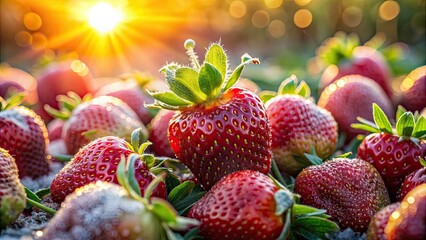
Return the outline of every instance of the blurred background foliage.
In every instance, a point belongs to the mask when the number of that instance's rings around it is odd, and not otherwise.
[[[125,18],[121,27],[111,34],[99,34],[86,27],[87,19],[87,8],[99,1],[57,0],[34,1],[24,0],[1,0],[1,62],[32,72],[41,59],[49,61],[59,56],[77,57],[86,62],[95,77],[117,76],[122,73],[136,69],[158,74],[158,69],[168,61],[188,62],[182,45],[185,39],[192,38],[197,41],[197,49],[201,56],[211,41],[221,41],[233,59],[232,66],[238,63],[239,57],[246,52],[261,59],[262,64],[258,66],[250,66],[244,74],[256,82],[264,89],[275,89],[279,82],[291,74],[296,74],[299,78],[304,79],[315,89],[319,78],[324,68],[316,57],[316,51],[323,41],[340,31],[359,34],[361,44],[367,42],[378,47],[388,60],[395,78],[405,75],[411,70],[426,63],[425,34],[425,0],[278,0],[206,0],[202,1],[174,0],[155,1],[151,0],[134,1],[130,0],[126,1],[105,0],[123,11]]]

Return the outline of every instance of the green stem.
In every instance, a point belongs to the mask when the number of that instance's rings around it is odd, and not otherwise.
[[[188,51],[187,50],[189,57],[190,55],[191,60],[194,64],[197,70],[200,70],[201,68],[200,63],[199,65],[198,59],[195,53],[193,48],[189,48]]]
[[[29,198],[27,198],[27,203],[46,212],[53,215],[56,214],[57,211],[44,205],[33,200]]]

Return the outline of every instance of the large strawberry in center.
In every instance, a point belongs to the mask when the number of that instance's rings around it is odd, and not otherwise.
[[[245,54],[242,58],[242,63],[227,77],[228,70],[227,57],[220,44],[212,44],[207,51],[204,64],[200,65],[193,50],[195,43],[189,39],[185,44],[192,62],[192,68],[182,66],[175,64],[169,64],[163,68],[166,75],[166,80],[171,91],[151,93],[156,100],[153,105],[172,110],[180,110],[169,123],[169,140],[172,148],[179,160],[189,168],[205,189],[209,189],[222,177],[232,172],[245,169],[256,170],[266,174],[270,171],[271,159],[271,153],[269,149],[271,145],[271,133],[263,104],[253,92],[239,88],[232,88],[238,79],[245,65],[251,63],[256,64],[260,61]]]

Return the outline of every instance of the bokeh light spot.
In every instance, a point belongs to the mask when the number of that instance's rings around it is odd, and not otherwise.
[[[81,76],[86,76],[89,72],[89,70],[85,63],[79,60],[73,60],[71,64],[71,69],[75,72]]]
[[[48,40],[47,39],[45,35],[41,33],[37,32],[37,33],[32,34],[32,43],[31,47],[35,50],[40,50],[44,49],[47,45]]]
[[[300,6],[304,6],[310,3],[312,1],[310,0],[295,0],[295,3]]]
[[[277,8],[281,6],[283,2],[283,0],[264,0],[267,7],[273,9],[273,8]]]
[[[16,44],[20,47],[27,47],[31,45],[32,41],[32,35],[28,32],[25,31],[21,31],[15,34],[15,40]]]
[[[231,16],[235,18],[239,18],[243,17],[246,13],[247,8],[246,7],[245,3],[242,3],[244,2],[237,0],[239,1],[234,1],[230,4],[229,8],[229,12]]]
[[[25,26],[28,30],[38,30],[42,25],[42,21],[41,17],[37,14],[33,12],[29,12],[25,14],[24,17],[23,21]]]
[[[297,27],[302,28],[306,28],[311,24],[313,19],[312,14],[309,10],[305,9],[301,9],[297,11],[294,16],[294,22]]]
[[[361,23],[363,16],[362,10],[358,7],[352,6],[345,9],[342,14],[342,19],[345,24],[350,27],[355,27],[359,25]]]
[[[400,11],[400,9],[399,4],[395,1],[386,1],[382,3],[379,9],[379,14],[380,18],[386,21],[389,21],[397,17]]]
[[[271,36],[275,38],[279,38],[281,37],[285,34],[286,30],[284,22],[280,20],[272,20],[268,27],[268,31]]]
[[[258,28],[262,28],[266,27],[269,23],[270,20],[269,15],[266,11],[262,10],[258,10],[253,14],[252,18],[252,22],[254,26]]]

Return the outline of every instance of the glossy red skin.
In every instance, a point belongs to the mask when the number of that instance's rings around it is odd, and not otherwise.
[[[420,141],[418,146],[410,140],[405,140],[398,142],[399,138],[400,137],[385,133],[374,133],[367,136],[360,145],[358,151],[358,157],[370,163],[378,170],[384,181],[388,190],[390,197],[394,202],[396,199],[398,190],[399,190],[406,176],[422,167],[418,159],[421,156],[426,156],[426,141]]]
[[[46,147],[49,142],[47,134],[47,130],[45,125],[39,116],[29,109],[24,107],[16,107],[11,109],[0,111],[0,147],[6,149],[15,160],[19,171],[19,176],[21,179],[25,177],[37,178],[50,172],[49,163],[47,156],[47,151]]]
[[[123,154],[126,158],[134,151],[130,150],[125,140],[117,137],[110,136],[97,139],[81,149],[67,165],[57,174],[52,182],[51,189],[51,195],[53,200],[59,203],[63,201],[67,195],[71,194],[76,189],[89,183],[98,181],[99,180],[118,184],[116,170]],[[148,185],[155,177],[148,169],[143,161],[136,161],[134,166],[135,168],[135,176],[142,194]],[[167,195],[165,184],[162,181],[153,192],[153,196],[159,197],[165,199]]]
[[[283,216],[279,216],[275,215],[276,203],[274,199],[274,193],[280,189],[265,175],[256,171],[246,170],[232,173],[226,176],[214,185],[210,191],[193,206],[187,216],[201,221],[200,230],[200,234],[207,240],[212,240],[216,239],[221,240],[231,239],[235,240],[242,239],[246,240],[269,239],[277,239],[281,232],[283,227]]]
[[[366,132],[361,130],[355,129],[351,127],[351,123],[359,123],[356,117],[361,117],[370,121],[373,121],[372,108],[372,104],[375,103],[382,109],[389,119],[394,119],[394,110],[391,102],[379,85],[372,80],[359,75],[351,75],[341,78],[329,86],[322,92],[318,102],[318,106],[323,107],[331,113],[337,122],[340,131],[346,134],[346,143],[348,143],[359,134],[366,134]]]
[[[328,111],[315,105],[312,101],[296,95],[290,95],[286,94],[275,97],[268,101],[266,105],[266,113],[268,117],[271,128],[272,136],[272,144],[271,148],[276,162],[280,170],[295,176],[305,167],[309,164],[307,158],[305,164],[293,158],[296,156],[304,158],[304,153],[311,153],[313,146],[317,155],[321,158],[328,158],[335,150],[338,138],[338,134],[337,123]]]
[[[54,119],[54,120],[50,122],[47,124],[48,136],[50,141],[56,140],[61,138],[62,134],[62,130],[64,123],[64,121],[60,119]]]
[[[403,87],[405,82],[412,82],[413,80],[412,86],[405,91],[401,103],[401,105],[405,107],[408,111],[416,112],[414,111],[422,111],[426,106],[426,66],[422,66],[412,71],[403,82],[401,85]]]
[[[264,107],[260,99],[252,92],[239,88],[230,88],[220,99],[216,100],[215,105],[205,106],[200,105],[188,108],[176,113],[169,126],[169,142],[178,159],[190,169],[201,184],[207,191],[224,176],[235,171],[248,169],[260,171],[265,174],[269,172],[271,164],[271,133]]]
[[[426,239],[426,184],[421,184],[409,192],[405,197],[401,203],[401,205],[396,211],[400,214],[392,214],[385,229],[385,233],[388,240],[422,240]]]
[[[71,154],[77,153],[80,148],[90,142],[90,139],[83,135],[84,132],[95,130],[98,132],[96,137],[113,136],[125,137],[130,136],[132,131],[140,127],[145,127],[139,120],[136,114],[125,103],[118,99],[113,97],[99,97],[88,102],[80,104],[77,108],[73,110],[71,117],[66,121],[63,127],[62,137],[66,143],[68,152]]]
[[[424,167],[417,170],[406,176],[406,177],[403,182],[399,191],[397,197],[399,201],[402,201],[407,194],[409,192],[417,186],[421,184],[426,183],[426,167]]]
[[[295,183],[295,192],[301,196],[301,203],[318,208],[327,210],[327,214],[339,225],[341,229],[351,228],[356,232],[365,232],[371,219],[371,217],[383,207],[391,203],[384,183],[378,172],[371,164],[359,159],[342,159],[340,158],[327,161],[320,165],[306,167],[297,177]]]
[[[136,83],[128,82],[117,82],[106,85],[97,92],[98,97],[99,95],[112,96],[118,98],[125,102],[137,114],[140,119],[145,125],[149,123],[152,119],[151,115],[148,111],[144,104],[148,104],[153,102],[153,98],[144,93]]]
[[[58,103],[56,99],[57,95],[66,95],[70,91],[77,93],[81,97],[89,93],[94,93],[90,84],[91,78],[90,74],[82,76],[75,72],[71,67],[71,62],[62,63],[53,64],[49,66],[42,72],[38,78],[38,82],[37,91],[40,103],[43,107],[46,103],[47,104],[54,108],[58,108]]]
[[[370,240],[386,240],[386,238],[384,230],[388,222],[389,218],[393,212],[394,211],[400,207],[400,202],[396,202],[385,207],[375,214],[372,219],[369,225],[367,233],[367,239]]]
[[[381,53],[374,49],[366,46],[361,46],[354,49],[353,55],[351,59],[346,59],[337,65],[337,72],[331,68],[335,68],[334,65],[325,70],[320,80],[321,85],[322,89],[344,76],[351,75],[361,75],[371,79],[378,83],[388,96],[391,99],[393,95],[392,90],[390,84],[390,72],[389,67],[385,59]]]
[[[173,158],[175,158],[175,155],[170,145],[168,138],[168,129],[169,123],[172,118],[174,114],[174,111],[168,111],[170,110],[161,109],[151,122],[150,127],[150,132],[149,141],[152,142],[151,148],[155,155],[159,156],[163,156]]]

